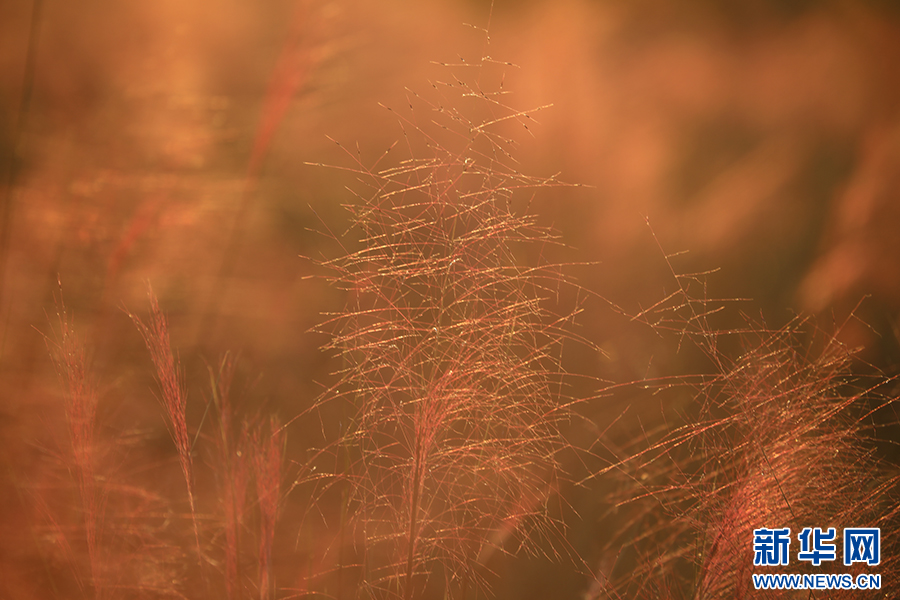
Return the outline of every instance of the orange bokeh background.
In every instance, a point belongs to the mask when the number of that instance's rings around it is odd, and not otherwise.
[[[486,55],[502,63],[481,84],[506,91],[505,104],[533,112],[533,123],[512,152],[523,172],[583,185],[544,190],[531,205],[542,224],[555,226],[567,248],[556,259],[594,264],[573,269],[580,285],[634,312],[672,291],[664,253],[678,272],[721,270],[708,277],[711,297],[741,299],[740,309],[779,327],[799,311],[836,324],[857,313],[840,335],[872,365],[894,375],[900,351],[900,14],[887,2],[720,2],[648,0],[630,3],[579,0],[514,2],[409,1],[129,2],[98,0],[69,4],[17,0],[0,5],[0,199],[3,205],[0,305],[0,458],[0,595],[9,598],[66,597],[49,582],[71,576],[48,573],[50,534],[37,526],[33,498],[60,484],[52,466],[65,438],[61,391],[42,334],[52,335],[60,296],[91,349],[105,431],[120,430],[150,443],[117,468],[134,474],[134,463],[169,453],[143,345],[124,310],[145,311],[149,281],[166,313],[193,392],[201,397],[208,363],[227,350],[239,353],[247,402],[288,419],[310,405],[336,366],[309,329],[343,304],[343,295],[322,280],[312,260],[341,251],[322,231],[345,231],[354,175],[313,164],[348,166],[356,155],[370,165],[403,134],[389,108],[406,109],[409,95],[453,75],[447,64],[478,63]],[[679,369],[679,359],[652,346],[619,318],[598,311],[584,315],[580,333],[607,351],[603,358],[576,351],[566,368],[621,381]],[[611,420],[619,408],[588,410],[600,422]],[[509,597],[527,597],[512,583],[502,590]],[[565,588],[585,591],[589,585],[579,579]],[[302,447],[304,425],[290,434]]]

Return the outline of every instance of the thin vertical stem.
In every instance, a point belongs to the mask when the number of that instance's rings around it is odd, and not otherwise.
[[[410,600],[412,596],[412,580],[417,533],[420,490],[423,473],[423,466],[424,458],[422,455],[422,446],[421,439],[417,436],[414,464],[414,473],[411,504],[410,515],[410,522],[408,536],[408,548],[404,596],[404,600]]]

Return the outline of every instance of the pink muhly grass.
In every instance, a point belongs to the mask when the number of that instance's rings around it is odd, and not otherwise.
[[[521,498],[538,496],[558,468],[555,455],[563,445],[556,428],[561,415],[550,387],[555,373],[548,336],[555,325],[547,325],[538,299],[529,297],[539,272],[525,273],[509,262],[503,235],[527,224],[488,201],[469,207],[435,201],[421,206],[379,207],[368,213],[395,231],[370,232],[375,252],[364,251],[349,259],[367,264],[359,273],[352,264],[346,273],[354,277],[354,306],[340,319],[345,325],[334,340],[349,364],[345,377],[346,397],[356,408],[344,446],[355,454],[349,475],[357,505],[356,519],[374,545],[390,542],[395,556],[369,584],[407,600],[417,594],[415,580],[444,564],[449,586],[460,589],[469,578],[478,579],[476,564],[493,532],[511,524],[510,513],[522,511]],[[528,506],[529,519],[544,520],[542,504]],[[453,252],[452,230],[459,236],[458,249]]]
[[[259,554],[259,588],[260,600],[265,600],[273,596],[272,585],[272,555],[276,524],[281,496],[281,487],[284,456],[284,431],[274,417],[270,421],[268,432],[261,426],[252,438],[254,471],[260,519]]]
[[[246,425],[242,429],[236,438],[234,430],[234,410],[231,398],[231,386],[236,365],[231,356],[225,355],[220,363],[217,372],[210,368],[211,385],[214,403],[218,411],[220,436],[215,440],[223,470],[220,483],[221,499],[224,510],[225,540],[225,574],[226,598],[239,598],[241,594],[240,554],[241,537],[249,477],[248,451],[250,447]]]
[[[162,403],[168,418],[169,430],[177,450],[186,486],[198,555],[201,561],[203,554],[201,548],[193,485],[193,465],[191,444],[186,417],[187,396],[182,379],[181,367],[171,348],[167,320],[161,311],[156,297],[151,287],[148,291],[151,312],[146,324],[136,315],[128,313],[141,334],[150,353],[162,394]]]
[[[749,594],[752,553],[747,550],[754,528],[790,526],[794,536],[805,527],[882,527],[885,532],[896,528],[896,519],[884,518],[897,503],[898,477],[873,456],[864,406],[888,380],[881,380],[865,387],[851,372],[852,351],[827,334],[818,350],[798,341],[803,322],[795,322],[773,333],[760,333],[739,358],[728,365],[719,385],[713,384],[700,398],[709,403],[711,412],[724,412],[714,427],[698,431],[697,447],[704,459],[701,469],[711,484],[694,486],[697,502],[693,512],[705,522],[697,581],[697,595],[705,598],[744,597]],[[897,564],[886,561],[880,566],[886,577],[893,577]],[[854,597],[846,592],[834,592],[829,597]]]
[[[678,276],[680,290],[638,317],[659,330],[675,330],[683,343],[692,343],[704,353],[712,369],[706,375],[683,379],[681,384],[644,382],[657,391],[685,391],[693,397],[693,407],[647,448],[622,463],[638,484],[635,498],[623,504],[648,503],[656,519],[643,514],[626,526],[642,531],[630,545],[641,557],[629,573],[615,578],[606,590],[627,597],[657,598],[659,589],[669,590],[665,596],[702,599],[725,599],[794,597],[790,591],[753,591],[751,573],[767,571],[753,564],[753,529],[790,527],[796,548],[796,534],[805,527],[881,527],[882,532],[897,531],[900,474],[873,454],[871,414],[895,402],[881,397],[878,390],[892,380],[878,376],[867,386],[851,370],[854,352],[838,341],[839,332],[826,335],[800,318],[774,331],[751,321],[743,328],[721,331],[710,325],[710,315],[719,310],[711,299],[691,297],[687,288],[703,278]],[[890,551],[896,545],[889,534],[881,539],[883,561],[878,570],[887,581],[900,576],[900,563]],[[830,590],[828,598],[856,598],[859,592]],[[814,572],[849,571],[837,561]],[[807,566],[792,560],[792,573]],[[738,355],[726,350],[737,341]]]
[[[412,156],[421,142],[431,157],[410,159],[378,171],[358,163],[357,175],[370,190],[358,206],[349,207],[362,247],[324,265],[332,270],[334,283],[348,292],[347,306],[319,329],[333,336],[327,347],[339,351],[344,364],[340,382],[324,397],[346,401],[350,423],[339,446],[350,456],[344,476],[350,485],[351,520],[363,535],[362,584],[370,596],[410,599],[423,594],[430,575],[443,576],[446,597],[464,598],[471,589],[488,587],[481,559],[495,540],[507,538],[513,529],[549,533],[559,526],[546,512],[547,484],[559,475],[558,453],[566,446],[558,428],[566,413],[560,404],[558,355],[571,315],[555,316],[546,308],[569,283],[552,264],[522,265],[520,254],[530,248],[542,253],[557,240],[516,204],[521,195],[559,184],[553,180],[523,176],[505,149],[512,143],[503,128],[515,123],[527,129],[528,112],[512,110],[456,72],[446,93],[477,98],[491,116],[472,122],[445,98],[425,103],[438,120],[433,131],[419,128],[414,117],[398,116]]]
[[[58,373],[66,389],[65,411],[72,453],[75,476],[82,505],[84,529],[95,597],[99,599],[104,596],[102,568],[99,551],[100,526],[103,515],[103,502],[96,482],[95,469],[95,427],[98,400],[95,387],[90,377],[84,344],[75,333],[61,299],[58,305],[59,329],[56,342],[45,337]]]
[[[258,575],[259,597],[263,600],[272,596],[272,557],[275,529],[281,497],[281,483],[284,459],[284,431],[275,418],[270,419],[268,427],[251,424],[257,420],[237,419],[231,392],[236,363],[232,357],[226,354],[215,371],[210,367],[211,386],[213,393],[213,400],[219,416],[219,435],[216,441],[218,456],[222,469],[219,483],[224,516],[225,540],[225,585],[227,598],[241,598],[244,594],[243,577],[241,571],[242,535],[245,525],[249,481],[254,480],[259,514]]]

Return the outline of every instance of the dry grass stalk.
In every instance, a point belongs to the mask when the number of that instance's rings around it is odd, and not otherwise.
[[[192,447],[186,417],[187,395],[182,379],[181,367],[172,350],[170,342],[167,319],[160,309],[156,295],[149,288],[150,314],[147,324],[134,314],[129,315],[141,334],[150,353],[162,394],[162,402],[168,421],[169,430],[176,447],[187,491],[191,514],[198,557],[202,561],[203,552],[201,547],[194,494]]]
[[[219,436],[216,440],[219,461],[222,469],[219,485],[224,513],[225,539],[225,576],[226,598],[240,598],[242,589],[240,565],[241,532],[242,532],[248,486],[250,474],[247,454],[250,448],[246,426],[242,427],[239,434],[235,436],[234,409],[231,397],[231,389],[236,363],[230,355],[226,354],[222,359],[217,370],[210,369],[210,384],[213,400],[219,415]]]
[[[663,437],[635,456],[632,473],[641,473],[639,495],[649,500],[658,519],[640,518],[645,536],[632,544],[642,557],[635,572],[622,575],[610,588],[627,597],[656,598],[665,589],[665,597],[707,599],[795,597],[791,591],[754,591],[750,574],[766,570],[753,565],[753,529],[790,527],[794,535],[806,527],[881,527],[883,533],[897,530],[900,474],[873,452],[873,438],[878,436],[870,415],[893,404],[894,400],[879,393],[892,379],[880,376],[867,385],[852,373],[853,350],[838,342],[839,331],[827,335],[800,318],[775,331],[748,320],[746,327],[722,332],[711,325],[709,317],[722,305],[706,298],[705,285],[699,297],[690,295],[687,288],[703,283],[703,277],[678,276],[679,289],[663,302],[638,316],[659,330],[674,330],[683,342],[693,344],[706,355],[711,369],[707,375],[682,381],[694,398],[694,409]],[[896,580],[900,564],[891,550],[897,544],[889,536],[881,542],[884,559],[878,570],[886,581]],[[828,598],[857,598],[859,591],[830,590]],[[825,564],[813,572],[847,572],[838,559],[836,566]],[[741,350],[736,359],[724,347],[734,347],[735,337]],[[794,562],[792,573],[805,565]]]
[[[82,507],[84,530],[95,598],[103,598],[105,590],[99,544],[104,511],[103,500],[95,475],[95,428],[98,398],[94,384],[90,377],[85,347],[82,341],[74,331],[60,293],[60,299],[57,306],[58,324],[57,339],[45,338],[58,373],[66,389],[65,411],[72,453],[72,463]]]
[[[272,562],[272,553],[281,494],[281,482],[283,473],[284,451],[284,431],[274,417],[270,419],[268,431],[262,427],[258,428],[252,440],[254,473],[260,514],[260,527],[258,561],[259,587],[260,600],[265,600],[273,597]]]
[[[219,475],[220,498],[224,512],[225,546],[225,590],[227,598],[240,598],[245,596],[245,578],[242,572],[243,537],[246,526],[248,490],[251,480],[255,483],[256,501],[259,511],[259,530],[257,550],[257,581],[260,600],[273,597],[272,556],[276,525],[282,494],[282,482],[284,458],[284,430],[275,418],[270,418],[266,427],[258,418],[238,417],[232,398],[231,390],[236,364],[232,356],[226,354],[215,371],[210,367],[211,387],[213,391],[213,399],[219,418],[219,435],[216,439],[217,458],[221,468]]]
[[[522,175],[505,150],[512,142],[506,129],[511,123],[526,127],[531,115],[505,107],[498,94],[485,93],[468,77],[455,72],[444,93],[459,97],[428,102],[417,96],[412,100],[435,112],[437,126],[427,130],[414,124],[415,117],[398,116],[412,157],[423,151],[431,156],[406,160],[380,171],[358,164],[357,173],[370,190],[359,205],[350,207],[362,247],[328,263],[333,279],[349,296],[346,308],[320,328],[333,336],[327,347],[339,352],[344,362],[341,382],[325,396],[345,400],[350,422],[340,446],[352,456],[345,476],[352,485],[352,518],[362,538],[363,595],[410,599],[424,594],[431,575],[443,577],[445,594],[456,599],[487,583],[481,561],[497,532],[529,526],[543,533],[556,528],[543,503],[522,500],[547,497],[547,486],[558,476],[557,454],[565,445],[557,428],[565,412],[560,408],[558,355],[568,317],[553,316],[546,306],[567,283],[558,266],[545,263],[523,266],[520,253],[558,243],[551,233],[518,206],[536,190],[556,185],[556,181]],[[450,108],[459,98],[474,97],[490,116],[476,122]],[[539,552],[523,537],[522,547]]]

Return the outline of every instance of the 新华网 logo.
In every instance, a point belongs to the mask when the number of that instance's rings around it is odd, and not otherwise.
[[[789,564],[789,550],[792,539],[790,527],[777,529],[763,528],[753,530],[754,566],[780,566]],[[856,563],[863,563],[869,566],[877,566],[880,562],[880,528],[843,528],[843,563],[846,567]],[[799,549],[796,555],[797,560],[808,562],[815,566],[819,566],[825,561],[835,561],[837,557],[836,528],[825,529],[807,527],[797,534]]]
[[[844,565],[848,566],[859,562],[874,566],[880,564],[880,528],[845,528],[843,531]]]

